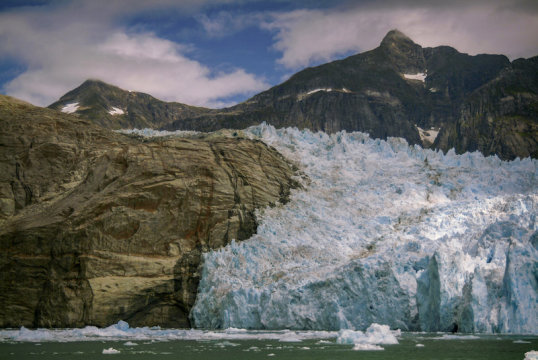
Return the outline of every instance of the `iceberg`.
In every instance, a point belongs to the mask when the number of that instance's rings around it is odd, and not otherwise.
[[[336,341],[339,344],[354,344],[353,350],[385,350],[379,345],[383,344],[385,345],[398,344],[397,336],[401,335],[401,331],[391,331],[388,325],[373,324],[370,325],[366,331],[342,330],[340,331]]]
[[[537,294],[538,254],[537,208],[538,194],[538,161],[528,158],[505,162],[496,157],[485,157],[477,152],[458,155],[452,150],[446,154],[409,145],[401,138],[371,139],[367,134],[340,132],[332,135],[291,128],[278,130],[265,124],[246,129],[245,133],[274,147],[299,167],[304,190],[293,190],[289,203],[268,208],[257,213],[258,225],[257,234],[245,241],[233,242],[224,248],[204,254],[197,300],[191,312],[191,318],[196,327],[218,329],[230,328],[259,329],[366,330],[373,322],[406,331],[437,331],[499,333],[538,333],[538,298]]]

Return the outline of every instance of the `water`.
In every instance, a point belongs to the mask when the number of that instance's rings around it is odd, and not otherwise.
[[[66,342],[58,341],[36,342],[18,342],[2,339],[0,343],[0,359],[96,359],[100,358],[111,359],[216,359],[220,360],[229,359],[372,359],[464,359],[506,360],[513,359],[521,360],[525,358],[525,353],[533,349],[538,349],[538,336],[490,335],[454,337],[449,335],[404,333],[399,337],[399,345],[382,345],[383,351],[353,351],[353,345],[337,344],[335,337],[323,339],[314,338],[288,343],[286,338],[293,340],[291,336],[280,336],[284,332],[243,332],[242,338],[248,335],[258,339],[237,339],[227,336],[223,339],[173,340],[131,340],[124,338],[120,340],[110,341],[99,340]],[[103,350],[111,348],[120,352],[113,354],[103,354]],[[273,339],[262,339],[260,335],[280,335]],[[425,345],[417,348],[417,344]],[[291,331],[289,335],[297,334]]]

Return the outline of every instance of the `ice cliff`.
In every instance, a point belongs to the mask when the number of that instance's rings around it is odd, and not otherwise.
[[[402,139],[390,138],[386,141],[370,139],[367,134],[342,132],[331,135],[261,125],[247,130],[250,135],[271,145],[297,164],[304,173],[305,191],[294,191],[288,205],[269,208],[258,214],[258,232],[251,239],[205,254],[198,296],[191,317],[197,327],[219,328],[365,330],[373,322],[404,330],[521,333],[538,333],[538,264],[538,234],[536,221],[538,194],[538,161],[529,159],[508,162],[476,153],[457,155],[452,151],[445,154],[410,146]]]

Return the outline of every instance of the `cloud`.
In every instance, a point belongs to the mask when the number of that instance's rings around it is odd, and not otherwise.
[[[268,87],[264,79],[248,73],[242,69],[233,69],[226,72],[213,73],[208,67],[188,57],[191,47],[160,38],[151,32],[134,32],[118,25],[117,16],[128,16],[124,2],[111,0],[107,5],[103,1],[81,2],[70,2],[62,8],[64,2],[54,3],[44,7],[18,9],[0,14],[0,53],[21,60],[28,69],[3,87],[6,93],[38,105],[47,105],[88,78],[96,78],[130,90],[146,92],[165,100],[210,107],[224,105],[223,100],[238,94],[252,94]],[[148,2],[134,1],[129,3],[131,12],[145,8]],[[157,5],[166,6],[170,1],[160,1]],[[100,10],[96,4],[102,5]]]
[[[437,3],[416,2],[407,4],[403,2],[394,3],[390,8],[385,1],[382,7],[368,2],[360,6],[331,9],[306,9],[283,13],[273,13],[272,18],[262,24],[262,28],[275,32],[274,48],[283,54],[277,61],[288,69],[295,69],[309,65],[315,62],[328,61],[347,53],[368,50],[376,47],[389,29],[397,28],[405,33],[418,43],[425,46],[451,45],[460,51],[472,54],[483,53],[503,53],[512,58],[533,56],[538,54],[538,19],[536,7],[526,2],[513,2],[514,6],[507,6],[506,2],[497,5],[493,2],[480,2],[469,5],[457,2],[450,6]]]
[[[201,24],[206,34],[210,37],[219,38],[232,35],[250,26],[257,26],[265,16],[261,13],[256,12],[248,13],[242,13],[226,11],[221,11],[211,17],[206,14],[199,14],[195,15],[195,19]]]

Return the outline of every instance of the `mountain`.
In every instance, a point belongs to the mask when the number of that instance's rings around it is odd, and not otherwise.
[[[165,127],[169,129],[201,129],[209,122],[211,128],[219,122],[239,127],[265,121],[277,127],[293,126],[332,133],[341,130],[368,132],[372,137],[385,139],[390,136],[403,137],[412,144],[422,144],[417,126],[423,129],[439,128],[456,120],[463,100],[477,88],[496,77],[511,62],[503,55],[487,55],[471,56],[460,53],[450,47],[422,48],[396,29],[388,33],[376,49],[316,67],[306,69],[294,75],[287,81],[255,96],[246,102],[214,114],[203,114],[194,121],[177,121]]]
[[[537,156],[536,130],[537,122],[536,99],[538,95],[535,65],[536,61],[520,59],[511,63],[506,56],[481,54],[476,56],[460,53],[456,49],[446,46],[423,48],[398,30],[391,30],[382,40],[380,46],[372,50],[298,72],[285,82],[259,94],[240,104],[224,109],[210,109],[170,106],[166,117],[145,115],[145,119],[154,118],[152,127],[170,130],[187,130],[212,131],[224,128],[242,129],[264,121],[277,127],[296,127],[333,133],[342,130],[368,132],[373,138],[403,137],[410,143],[447,151],[454,146],[458,153],[478,150],[486,154],[496,154],[503,159],[512,159],[516,157]],[[140,120],[136,111],[128,112],[127,127],[141,127],[135,124],[150,122]],[[51,105],[57,109],[77,99],[72,97]],[[111,103],[103,108],[111,110],[111,106],[127,109],[126,103]],[[94,110],[77,111],[79,116],[98,121],[88,114]],[[511,96],[515,99],[513,105],[508,105]]]
[[[486,155],[497,154],[506,159],[529,157],[538,158],[538,56],[528,59],[517,59],[508,67],[502,70],[496,78],[482,86],[466,98],[461,108],[461,115],[456,121],[445,126],[441,132],[434,146],[444,150],[455,148],[458,153],[462,153],[466,151],[479,151]]]
[[[173,122],[193,117],[211,110],[203,108],[191,106],[174,102],[165,102],[157,99],[147,94],[123,90],[117,87],[98,80],[87,80],[77,88],[67,93],[56,102],[50,105],[49,108],[72,114],[81,118],[87,119],[101,126],[113,129],[132,128],[161,128]]]
[[[188,314],[196,296],[199,278],[198,268],[203,252],[224,246],[234,239],[248,239],[256,230],[255,209],[286,202],[291,188],[297,187],[294,168],[278,152],[259,141],[225,133],[186,138],[166,138],[150,139],[119,134],[72,115],[38,107],[4,96],[0,97],[0,256],[0,327],[76,327],[86,325],[107,326],[122,319],[139,326],[156,325],[175,327],[189,327]]]

